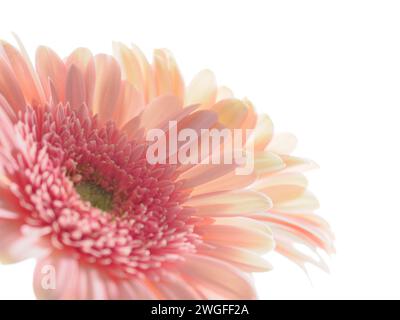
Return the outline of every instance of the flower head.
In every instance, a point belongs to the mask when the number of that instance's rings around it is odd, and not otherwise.
[[[11,263],[34,257],[38,259],[34,280],[35,291],[38,298],[57,299],[194,299],[217,298],[240,299],[257,297],[250,273],[270,270],[270,265],[260,255],[274,249],[303,267],[306,261],[325,268],[323,260],[304,254],[296,245],[305,245],[316,253],[321,249],[329,253],[333,252],[332,235],[326,222],[311,212],[317,208],[317,200],[307,190],[307,181],[299,171],[313,166],[313,162],[290,155],[294,141],[292,135],[274,135],[271,121],[267,115],[257,115],[250,101],[236,99],[228,88],[218,86],[211,71],[200,72],[186,88],[174,58],[167,50],[156,50],[151,65],[137,47],[129,48],[119,43],[114,45],[114,57],[103,54],[93,56],[88,49],[78,48],[63,60],[49,48],[41,47],[37,49],[35,69],[31,64],[22,46],[20,50],[3,41],[0,48],[0,229],[0,262]],[[200,141],[177,141],[174,153],[170,121],[174,121],[174,129],[179,133],[189,129],[203,138],[205,130],[213,129],[244,130],[254,129],[248,139],[235,147],[254,160],[254,171],[240,176],[235,170],[240,165],[233,163],[186,163],[167,161],[200,146]],[[164,161],[153,163],[147,158],[152,145],[146,138],[152,129],[162,130],[166,136]],[[50,290],[43,281],[43,271],[48,265],[55,268],[55,287]],[[221,148],[218,144],[202,154],[201,161],[209,158],[212,151]]]

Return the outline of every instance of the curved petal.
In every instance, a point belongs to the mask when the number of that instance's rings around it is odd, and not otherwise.
[[[312,169],[318,168],[318,166],[314,161],[307,159],[285,155],[280,155],[280,157],[285,164],[286,166],[285,170],[286,172],[299,171],[311,170]]]
[[[249,101],[246,97],[242,102],[244,103],[247,109],[247,116],[241,126],[241,129],[247,129],[254,130],[257,123],[257,121],[258,117],[254,107],[250,100]]]
[[[233,129],[236,128],[240,128],[245,121],[247,117],[249,111],[245,103],[237,99],[225,99],[227,100],[222,100],[218,102],[211,107],[211,110],[216,112],[218,115],[218,119],[221,124],[225,127]]]
[[[154,300],[160,298],[151,287],[151,285],[149,281],[145,279],[130,279],[123,281],[122,280],[119,284],[122,290],[121,295],[122,293],[121,299],[147,300]]]
[[[223,86],[219,86],[217,90],[217,96],[216,101],[218,102],[225,99],[230,99],[234,98],[234,94],[233,94],[232,90],[227,87]]]
[[[186,280],[200,290],[207,289],[224,299],[256,299],[256,293],[250,277],[249,276],[230,264],[214,258],[201,255],[190,254],[185,256],[185,261],[178,268]]]
[[[247,141],[248,146],[252,145],[255,151],[261,151],[265,149],[265,148],[271,140],[273,136],[273,124],[271,120],[267,115],[263,114],[258,116],[257,123],[254,130],[253,134],[250,138],[248,142]]]
[[[254,156],[254,169],[257,174],[261,176],[266,175],[268,175],[274,172],[284,169],[286,166],[284,162],[281,158],[281,157],[274,153],[266,151],[262,151],[260,152],[256,152]]]
[[[153,74],[152,69],[146,58],[139,48],[133,45],[131,49],[127,47],[121,43],[113,43],[114,54],[121,65],[123,79],[125,79],[139,91],[143,95],[144,101],[147,105],[155,96],[155,83]]]
[[[305,266],[307,262],[318,267],[324,271],[329,273],[329,269],[324,260],[318,252],[315,247],[311,246],[311,245],[295,235],[288,233],[284,236],[280,234],[276,236],[277,245],[276,247],[276,251],[289,259],[296,264],[306,272],[307,272]],[[299,244],[304,246],[310,250],[307,254],[299,248]]]
[[[205,242],[218,245],[231,246],[238,247],[259,252],[267,252],[273,249],[275,245],[271,231],[267,224],[262,222],[247,218],[241,217],[235,217],[233,218],[219,218],[213,223],[200,225],[195,228],[196,231]]]
[[[215,245],[211,246],[204,246],[204,248],[200,248],[199,252],[205,255],[208,255],[225,261],[235,265],[237,267],[246,272],[264,272],[272,270],[272,265],[261,257],[260,255],[249,250],[232,246]]]
[[[183,102],[184,89],[184,85],[183,80],[177,65],[173,56],[168,50],[164,49],[158,49],[154,51],[153,60],[153,66],[155,78],[156,90],[158,96],[169,94],[173,94],[174,96],[178,97],[181,102]]]
[[[270,198],[274,204],[274,206],[280,203],[296,198],[300,196],[304,193],[306,189],[308,184],[307,180],[303,175],[299,173],[294,172],[292,173],[281,173],[274,175],[269,176],[254,185],[255,189],[266,194]]]
[[[4,59],[0,58],[0,93],[14,109],[16,111],[24,110],[26,104],[24,96],[17,79],[13,71],[8,63]]]
[[[5,156],[10,156],[10,152],[14,149],[17,144],[17,136],[12,122],[14,114],[13,114],[12,110],[9,110],[9,105],[5,102],[2,101],[2,97],[0,94],[0,118],[2,122],[0,129],[0,145],[2,148],[0,154],[1,158]],[[2,163],[0,161],[0,167],[3,167]]]
[[[23,213],[19,210],[17,202],[15,197],[10,190],[9,186],[6,183],[4,186],[0,184],[0,196],[1,194],[0,203],[0,224],[2,220],[2,219],[7,220],[14,220],[19,219],[23,217]]]
[[[126,46],[124,44],[115,42],[113,45],[114,54],[116,58],[119,62],[121,66],[122,74],[123,79],[125,79],[138,90],[142,92],[144,91],[144,80],[140,63],[137,58],[131,50]]]
[[[66,93],[66,101],[74,108],[78,108],[84,103],[86,103],[86,90],[83,76],[80,71],[75,65],[71,65],[68,70],[67,74],[66,87],[65,91]]]
[[[167,120],[177,120],[173,118],[177,114],[182,110],[182,105],[178,98],[174,96],[170,95],[159,97],[153,100],[150,104],[146,106],[141,116],[141,126],[146,129],[157,128],[161,128]]]
[[[5,98],[0,94],[0,107],[5,116],[14,123],[17,121],[17,113],[15,109],[11,106],[9,104]]]
[[[200,164],[191,168],[183,173],[180,178],[183,182],[183,188],[192,188],[201,185],[219,178],[226,175],[231,172],[235,169],[236,165],[232,164],[228,165],[220,164],[221,165],[209,164]]]
[[[158,290],[164,299],[185,300],[197,300],[206,298],[197,289],[190,284],[185,281],[176,271],[168,271],[162,273],[161,278],[156,284]]]
[[[271,141],[267,147],[267,150],[273,152],[277,154],[289,154],[296,148],[297,142],[297,138],[293,135],[289,133],[281,133],[274,136]]]
[[[95,83],[95,66],[93,56],[89,49],[83,48],[78,48],[72,52],[68,57],[66,61],[67,68],[70,68],[73,64],[79,70],[84,79],[85,86],[85,90],[86,104],[91,107],[93,102],[93,98]]]
[[[120,91],[121,75],[119,66],[115,59],[112,56],[101,54],[94,57],[96,73],[96,79],[94,91],[93,104],[92,110],[99,115],[99,120],[103,122],[111,119],[113,114],[114,114]]]
[[[99,267],[83,261],[76,256],[71,252],[55,252],[40,260],[36,266],[34,276],[34,289],[36,296],[40,299],[50,300],[67,299],[94,300],[103,300],[107,299],[116,300],[126,300],[155,299],[157,297],[148,280],[136,278],[122,278],[114,276]]]
[[[249,186],[256,181],[257,177],[255,173],[247,175],[237,175],[234,170],[214,180],[211,180],[203,184],[200,184],[194,188],[191,194],[193,196],[199,195],[203,195],[209,193],[220,192],[234,190],[239,190],[245,188]]]
[[[0,52],[1,57],[4,53],[4,58],[8,61],[14,73],[16,79],[18,83],[27,102],[31,105],[34,101],[38,102],[41,100],[37,86],[35,80],[28,63],[21,54],[18,50],[11,45],[3,41],[0,41],[0,45],[2,49]]]
[[[142,94],[137,90],[128,82],[124,80],[121,84],[121,88],[119,97],[114,115],[114,119],[118,127],[121,127],[132,119],[140,114],[145,106],[144,103],[144,98]]]
[[[189,85],[186,92],[185,105],[197,104],[201,104],[202,108],[206,108],[210,106],[215,102],[217,93],[217,88],[215,76],[212,72],[208,70],[204,70],[197,74],[193,79]]]
[[[85,283],[81,277],[79,263],[77,257],[55,253],[54,253],[42,259],[37,263],[34,274],[34,291],[38,299],[50,300],[61,299],[75,299],[80,296],[77,290],[78,283],[83,287]]]
[[[323,224],[316,224],[312,219],[317,215],[299,215],[270,213],[262,216],[255,216],[254,218],[258,220],[267,222],[272,229],[275,236],[289,233],[297,236],[308,243],[325,250],[329,255],[335,252],[332,242],[334,237],[330,229],[329,225],[327,225],[325,221],[322,221]]]
[[[275,204],[273,208],[273,211],[285,213],[304,213],[311,212],[319,208],[319,203],[316,197],[309,191],[306,191],[299,196],[293,199],[290,199],[286,201]]]
[[[48,251],[48,249],[40,245],[40,237],[36,235],[23,234],[21,230],[21,225],[19,221],[8,220],[0,219],[0,262],[6,264],[16,263],[26,259],[44,256]]]
[[[244,216],[246,215],[264,212],[273,207],[270,199],[261,193],[253,191],[242,190],[240,191],[235,191],[221,192],[201,195],[192,197],[184,204],[197,209],[195,214],[201,216],[233,216],[237,215]]]
[[[54,86],[57,96],[61,101],[65,101],[66,74],[67,70],[63,62],[55,52],[49,48],[41,46],[37,49],[36,56],[36,68],[43,88],[45,92],[48,99],[51,97],[51,90],[50,86],[49,81],[50,80]]]

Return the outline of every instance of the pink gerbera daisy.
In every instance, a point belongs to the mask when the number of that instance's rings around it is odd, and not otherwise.
[[[0,44],[0,262],[11,263],[34,257],[38,259],[34,277],[34,290],[39,299],[252,299],[257,297],[250,273],[270,270],[270,265],[260,256],[273,249],[302,266],[307,262],[326,268],[318,253],[319,249],[333,253],[332,235],[326,222],[312,213],[317,207],[317,200],[307,190],[306,178],[298,171],[312,167],[314,162],[289,155],[293,145],[293,137],[286,135],[274,135],[271,121],[267,115],[257,116],[249,100],[237,100],[229,89],[217,86],[211,71],[200,72],[186,88],[173,57],[167,50],[156,50],[151,65],[138,48],[115,44],[115,57],[103,54],[93,56],[88,49],[78,48],[63,60],[49,48],[38,47],[34,69],[23,47],[18,50],[6,42]],[[196,130],[215,128],[253,129],[255,169],[250,175],[235,175],[234,165],[199,164],[195,165],[169,164],[151,164],[145,159],[149,144],[144,137],[151,128],[164,128],[169,120],[176,120],[178,130],[189,128]],[[55,286],[46,286],[44,279],[49,266],[55,269]],[[305,245],[317,255],[306,255],[297,245]]]

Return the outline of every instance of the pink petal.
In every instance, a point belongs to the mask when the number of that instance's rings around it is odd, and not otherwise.
[[[124,45],[120,43],[114,43],[114,53],[119,62],[120,62],[123,76],[123,79],[125,79],[139,91],[143,96],[145,104],[149,103],[152,99],[156,97],[155,86],[155,82],[153,72],[151,67],[146,58],[139,48],[135,46],[129,48]]]
[[[202,110],[191,113],[194,109],[196,109],[200,106],[195,105],[193,106],[189,106],[184,108],[177,116],[181,118],[177,124],[177,130],[178,134],[181,130],[188,129],[192,129],[197,135],[199,139],[193,142],[186,143],[182,142],[178,143],[177,149],[175,153],[171,152],[171,156],[175,156],[179,151],[184,153],[184,150],[188,150],[195,144],[199,144],[201,140],[205,136],[202,136],[202,129],[209,129],[217,124],[217,113],[210,111]],[[191,112],[186,116],[182,117],[187,111]],[[170,132],[168,132],[168,140],[169,136]],[[206,157],[210,156],[207,153]]]
[[[114,43],[113,46],[115,56],[121,66],[122,75],[123,79],[125,79],[137,90],[144,93],[144,80],[142,72],[142,67],[140,62],[131,50],[122,43]]]
[[[85,87],[84,78],[79,69],[75,65],[71,65],[68,70],[67,76],[66,87],[66,101],[70,103],[73,108],[78,108],[84,103],[86,103],[86,91]]]
[[[252,143],[253,145],[254,150],[259,151],[261,151],[265,149],[265,148],[271,140],[273,136],[273,124],[271,120],[267,115],[263,114],[264,115],[259,115],[252,137],[249,139],[248,144]]]
[[[13,220],[21,218],[24,215],[20,211],[16,200],[14,194],[9,190],[9,186],[7,185],[2,186],[0,182],[0,192],[1,196],[0,203],[0,221],[2,221],[2,219],[9,220]]]
[[[99,115],[99,120],[103,122],[111,119],[115,109],[118,99],[120,90],[121,76],[119,65],[113,57],[104,54],[100,54],[94,57],[96,72],[96,79],[94,92],[93,105],[92,109],[94,113]]]
[[[241,129],[255,129],[255,125],[256,127],[258,117],[254,107],[252,103],[247,99],[246,98],[242,100],[242,101],[245,105],[247,109],[247,116],[241,126]]]
[[[161,276],[161,280],[156,283],[155,284],[157,288],[162,295],[164,299],[185,300],[196,300],[206,298],[202,294],[191,285],[185,281],[185,279],[175,272],[163,272],[163,275]]]
[[[237,190],[247,187],[255,181],[257,177],[255,173],[247,175],[237,175],[235,171],[232,171],[214,180],[211,180],[203,184],[196,186],[193,190],[191,194],[193,196],[199,195],[203,195],[209,193],[220,192],[224,191]]]
[[[274,213],[269,213],[255,218],[262,221],[266,221],[274,231],[276,234],[280,234],[285,230],[300,237],[310,243],[324,250],[328,253],[334,253],[333,240],[333,235],[330,230],[329,226],[326,225],[322,226],[313,224],[312,218],[313,214],[308,217],[300,218],[296,215],[291,214],[285,215]]]
[[[261,223],[258,221],[252,219],[241,217],[236,217],[232,218],[217,218],[214,223],[210,224],[200,225],[195,229],[202,239],[208,243],[213,244],[227,246],[232,246],[256,251],[257,252],[267,252],[274,249],[274,242],[271,231],[266,223]]]
[[[13,71],[8,63],[2,58],[0,58],[0,93],[13,108],[15,111],[24,110],[26,105],[24,96],[19,83]]]
[[[49,83],[49,79],[53,83],[57,96],[61,101],[65,101],[66,74],[67,72],[66,68],[63,62],[54,51],[49,48],[41,46],[37,49],[36,56],[36,67],[42,86],[43,87],[47,97],[50,98],[51,93],[51,89]]]
[[[180,176],[180,180],[183,180],[184,182],[183,186],[186,188],[193,188],[211,181],[226,175],[234,170],[236,166],[233,164],[229,165],[199,164],[190,169],[186,171]]]
[[[34,280],[34,288],[36,296],[40,299],[52,300],[59,299],[101,300],[109,299],[113,300],[120,299],[134,300],[141,299],[156,299],[157,297],[148,280],[135,277],[131,279],[120,278],[109,273],[97,266],[89,264],[81,260],[71,252],[55,252],[39,261],[35,269]],[[49,273],[55,271],[55,288],[48,287]]]
[[[157,95],[160,96],[168,94],[171,94],[179,98],[180,101],[183,102],[184,89],[184,85],[183,80],[175,60],[172,55],[168,50],[164,49],[159,49],[154,51],[153,67],[154,71]]]
[[[44,247],[40,245],[40,238],[35,235],[26,235],[22,234],[21,230],[21,226],[19,222],[11,221],[0,219],[0,262],[7,264],[12,263],[16,263],[29,258],[36,257],[40,257],[46,254],[49,251]]]
[[[246,272],[263,272],[272,270],[272,266],[258,254],[257,254],[252,251],[236,247],[230,246],[212,245],[214,246],[205,246],[198,251],[205,255],[208,255],[225,261],[235,265],[237,267]]]
[[[270,199],[263,194],[258,192],[242,190],[243,191],[232,191],[207,194],[193,197],[186,202],[185,205],[193,207],[197,209],[196,215],[203,216],[223,216],[246,215],[257,213],[264,212],[273,207]]]
[[[95,67],[94,60],[92,54],[88,49],[84,48],[78,48],[71,53],[68,57],[66,61],[67,68],[69,68],[73,65],[79,69],[81,75],[83,76],[85,85],[85,91],[86,103],[88,106],[92,106],[95,83]]]
[[[13,112],[9,108],[8,104],[3,102],[0,94],[0,118],[2,122],[2,125],[0,129],[0,146],[3,147],[3,153],[10,152],[15,148],[17,143],[16,140],[16,136],[13,124],[8,114]]]
[[[79,263],[76,257],[54,253],[39,261],[36,266],[34,274],[34,290],[38,299],[50,300],[63,299],[75,299],[78,297],[87,297],[86,293],[82,294],[85,283],[82,278]]]
[[[254,185],[254,188],[264,193],[271,199],[274,204],[274,206],[278,204],[286,201],[291,200],[300,196],[304,193],[307,187],[307,180],[303,175],[299,173],[294,172],[292,173],[284,173],[272,175],[269,176]]]
[[[17,121],[17,113],[15,109],[11,106],[9,104],[5,98],[0,94],[0,108],[1,108],[4,115],[5,116],[14,123]]]
[[[164,123],[169,120],[175,120],[174,117],[177,114],[182,110],[182,105],[178,98],[174,96],[168,95],[157,98],[150,103],[144,110],[141,116],[141,126],[146,129],[157,128],[161,128]]]
[[[120,286],[123,291],[123,299],[140,300],[153,300],[161,298],[156,294],[154,290],[152,290],[149,284],[148,280],[136,279],[131,280],[127,280],[121,282]]]
[[[251,279],[249,276],[230,264],[214,258],[201,255],[190,254],[186,256],[186,261],[182,263],[178,270],[188,279],[188,281],[199,289],[206,288],[214,292],[225,299],[256,299],[256,294]]]
[[[32,103],[34,101],[39,102],[40,100],[39,92],[35,80],[28,63],[18,50],[11,45],[3,41],[1,41],[2,50],[0,50],[0,56],[4,55],[4,59],[8,61],[14,73],[15,77],[21,88],[23,94],[25,98],[28,103]]]
[[[287,238],[278,235],[276,238],[277,244],[276,251],[289,259],[296,264],[306,272],[305,264],[308,263],[314,265],[319,268],[326,272],[330,272],[328,267],[320,255],[315,248],[309,247],[313,255],[302,252],[295,244],[305,244],[300,240],[294,241],[296,240],[287,241]],[[291,235],[289,235],[289,238],[295,238]]]
[[[114,118],[116,123],[119,128],[141,113],[145,106],[144,102],[144,98],[142,94],[129,83],[125,81],[122,81],[120,91],[119,98],[115,110]]]

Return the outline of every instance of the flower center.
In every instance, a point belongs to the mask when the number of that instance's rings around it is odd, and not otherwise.
[[[81,182],[75,186],[75,189],[84,201],[89,201],[92,206],[102,210],[103,211],[108,212],[112,210],[113,206],[113,194],[110,192],[108,192],[96,184],[89,182]]]
[[[183,183],[177,180],[179,173],[174,166],[167,164],[150,164],[146,158],[147,145],[142,136],[128,137],[127,133],[116,127],[114,122],[99,123],[97,117],[92,115],[85,105],[76,110],[68,104],[59,104],[42,114],[36,114],[34,110],[28,109],[23,128],[29,138],[39,137],[37,144],[40,148],[38,152],[37,159],[29,170],[21,170],[22,177],[17,181],[27,181],[32,184],[22,190],[26,196],[26,205],[35,213],[32,217],[34,225],[49,225],[52,229],[52,240],[57,247],[66,246],[74,249],[87,263],[98,263],[100,267],[110,266],[109,271],[118,276],[151,274],[151,270],[181,259],[182,254],[195,252],[201,241],[200,236],[194,232],[196,220],[191,215],[192,209],[183,205],[190,191],[182,187]],[[43,119],[41,125],[37,124],[38,119]]]

